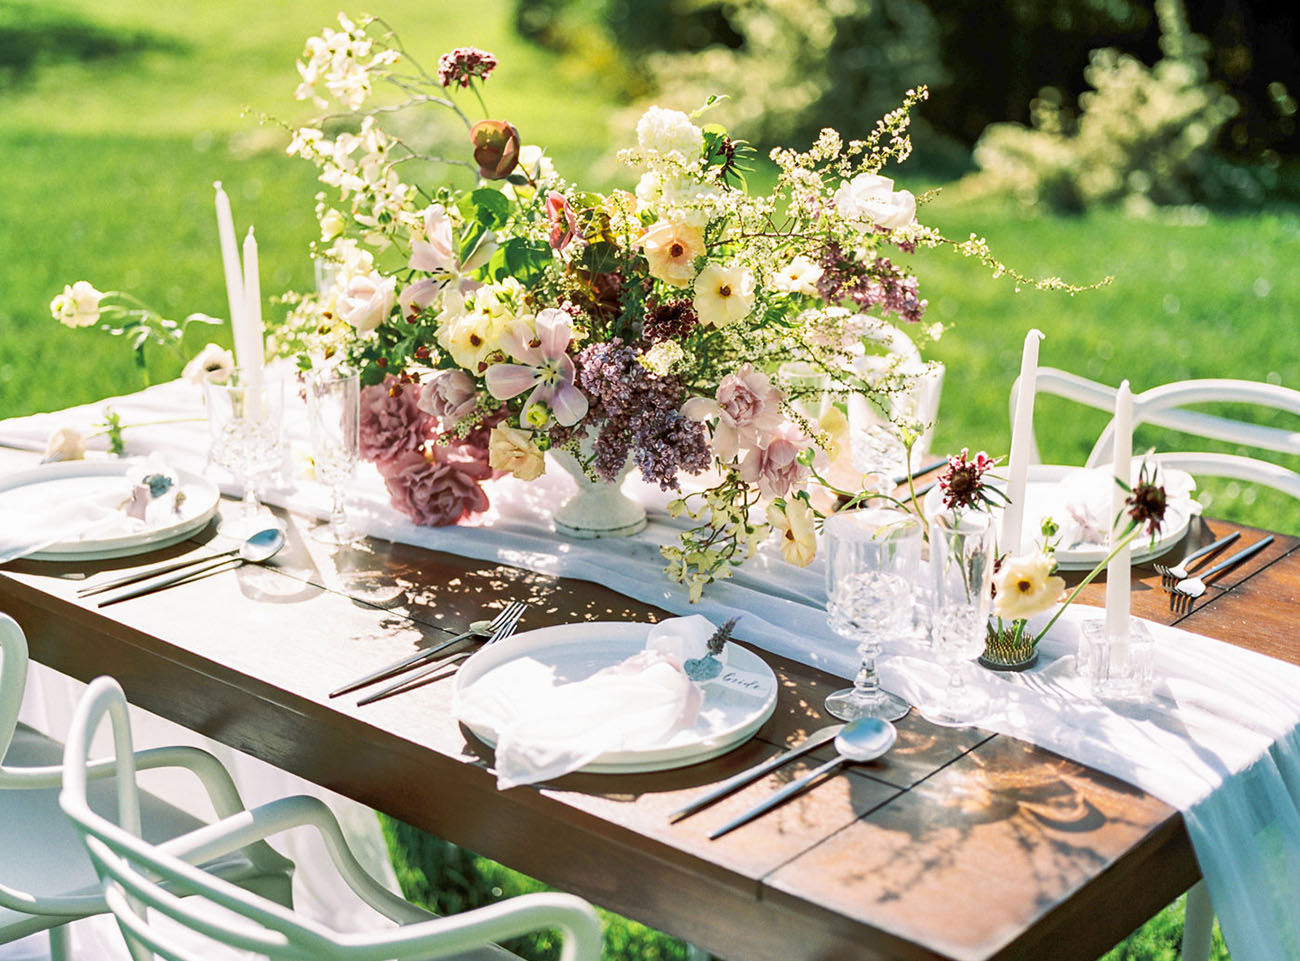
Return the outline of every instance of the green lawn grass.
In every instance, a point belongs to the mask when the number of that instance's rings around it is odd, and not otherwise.
[[[224,180],[240,231],[256,224],[266,294],[311,284],[307,245],[313,235],[312,198],[318,188],[309,165],[283,156],[284,133],[243,113],[245,107],[293,122],[311,112],[290,97],[304,37],[333,22],[337,3],[173,0],[61,0],[40,6],[41,17],[136,38],[137,51],[94,61],[50,61],[0,94],[0,155],[6,158],[7,184],[0,196],[0,418],[60,408],[141,387],[126,345],[92,332],[66,330],[50,319],[47,304],[65,283],[87,278],[101,289],[129,290],[176,318],[195,311],[227,314],[210,183]],[[968,200],[949,188],[921,216],[959,240],[975,231],[988,237],[1001,258],[1026,273],[1088,282],[1113,273],[1113,286],[1073,297],[1024,291],[945,250],[915,255],[931,317],[952,327],[933,353],[948,366],[935,448],[1007,450],[1007,393],[1025,331],[1035,325],[1047,333],[1040,361],[1112,384],[1127,376],[1136,390],[1186,377],[1238,377],[1296,386],[1300,373],[1294,330],[1300,311],[1300,214],[1290,209],[1246,217],[1217,214],[1140,222],[1112,212],[1061,218],[1000,202]],[[618,107],[593,88],[590,73],[522,43],[512,32],[509,0],[464,3],[387,0],[378,8],[427,66],[452,45],[474,44],[495,51],[503,63],[489,83],[489,101],[531,141],[546,144],[563,172],[578,179],[591,170],[602,184],[617,172],[607,161],[615,140],[605,120]],[[534,882],[390,823],[388,832],[407,894],[445,907],[456,896],[461,906],[530,889]],[[1044,460],[1079,464],[1106,418],[1044,397],[1037,417]],[[1300,508],[1279,496],[1220,483],[1207,490],[1211,514],[1300,533]],[[1182,909],[1173,906],[1108,957],[1146,961],[1175,956]],[[684,947],[630,922],[613,924],[610,958],[681,958]],[[180,360],[156,355],[146,373],[155,379],[176,375]],[[209,336],[229,346],[229,328],[201,328],[186,346],[192,352]],[[1136,444],[1177,443],[1140,430]],[[0,29],[15,7],[0,0]]]

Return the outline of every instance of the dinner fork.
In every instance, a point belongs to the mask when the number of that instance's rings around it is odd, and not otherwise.
[[[1207,554],[1212,553],[1234,542],[1240,535],[1240,531],[1234,531],[1228,535],[1210,544],[1200,548],[1186,555],[1180,563],[1171,567],[1157,563],[1153,566],[1161,576],[1161,586],[1168,593],[1172,593],[1177,582],[1182,579],[1190,577],[1186,567],[1190,562]]]
[[[1177,583],[1171,596],[1171,605],[1176,613],[1184,613],[1189,610],[1193,601],[1205,593],[1206,587],[1204,580],[1247,559],[1267,547],[1274,539],[1273,535],[1269,535],[1256,543],[1238,552],[1196,577],[1184,578]]]
[[[402,678],[395,683],[372,693],[358,700],[357,705],[362,706],[420,686],[419,682],[433,674],[459,662],[469,656],[469,652],[461,652],[437,660],[413,674]],[[491,634],[484,643],[484,648],[513,634],[526,608],[525,603],[516,601],[509,604],[493,622],[494,626]]]

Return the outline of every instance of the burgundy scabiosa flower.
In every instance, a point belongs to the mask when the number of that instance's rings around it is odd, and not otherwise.
[[[982,476],[997,463],[981,451],[971,460],[968,448],[963,448],[959,454],[949,457],[947,467],[938,479],[945,507],[952,509],[986,506],[989,502],[989,490]]]
[[[463,88],[469,87],[474,77],[485,81],[499,63],[493,54],[474,47],[461,47],[444,54],[439,61],[437,72],[441,84],[447,88],[454,83]]]
[[[648,311],[643,322],[643,336],[652,343],[676,339],[684,339],[699,323],[698,317],[689,299],[675,299],[663,303]]]
[[[1149,464],[1144,462],[1140,470],[1138,481],[1130,490],[1125,502],[1125,512],[1139,525],[1145,525],[1149,536],[1155,537],[1162,525],[1167,506],[1167,495],[1164,487],[1156,482],[1155,471],[1148,472]]]

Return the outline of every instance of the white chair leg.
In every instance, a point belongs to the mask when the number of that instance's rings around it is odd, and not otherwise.
[[[712,961],[712,955],[703,949],[693,944],[687,943],[687,953],[688,961]]]
[[[48,938],[50,961],[70,961],[71,956],[70,949],[70,926],[65,924],[49,929]]]
[[[1208,961],[1211,945],[1214,914],[1207,887],[1202,879],[1188,890],[1186,898],[1184,933],[1182,944],[1182,961]]]

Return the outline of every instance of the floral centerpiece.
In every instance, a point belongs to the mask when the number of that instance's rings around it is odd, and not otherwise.
[[[786,560],[806,565],[815,552],[813,487],[852,498],[863,486],[847,463],[845,397],[865,393],[884,412],[913,386],[917,372],[866,360],[873,331],[898,324],[922,344],[941,336],[942,324],[924,322],[926,306],[916,277],[897,260],[919,247],[948,245],[1007,274],[978,237],[955,244],[916,220],[916,199],[880,172],[910,154],[909,111],[927,96],[921,87],[862,139],[848,141],[827,128],[809,150],[774,149],[775,184],[766,194],[746,190],[751,148],[700,116],[652,106],[637,123],[636,145],[620,152],[632,188],[594,194],[569,181],[511,122],[471,118],[462,105],[468,95],[485,112],[481,90],[498,65],[493,55],[470,47],[452,50],[428,73],[380,20],[340,17],[340,28],[308,39],[297,95],[344,111],[295,129],[288,152],[314,162],[331,193],[317,195],[321,235],[314,251],[335,279],[324,292],[288,296],[292,308],[272,347],[309,365],[344,360],[362,371],[363,454],[379,467],[397,508],[421,525],[461,523],[487,507],[486,480],[504,473],[529,481],[546,471],[546,451],[566,451],[590,479],[614,482],[629,464],[664,490],[683,491],[669,506],[698,524],[664,552],[670,576],[687,584],[693,599],[776,529]],[[417,177],[434,160],[380,123],[427,104],[453,111],[467,130],[464,153],[441,162],[470,169],[477,183],[463,189]],[[375,104],[372,93],[382,81],[402,91],[404,102]],[[1041,288],[1078,290],[1059,280],[1016,277]],[[793,361],[821,378],[782,376]]]

